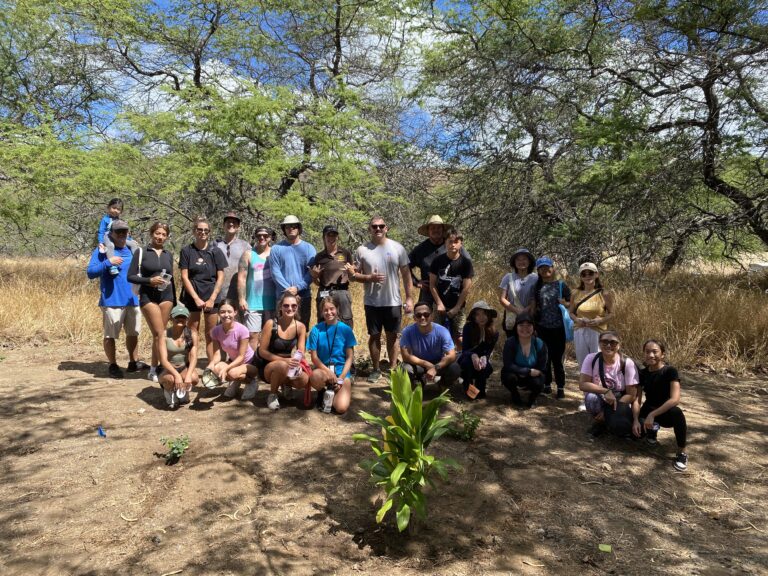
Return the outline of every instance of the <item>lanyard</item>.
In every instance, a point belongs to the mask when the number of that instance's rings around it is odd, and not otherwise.
[[[329,345],[328,339],[329,341],[328,334],[330,326],[326,325],[327,327],[325,335],[326,339],[326,344],[328,345],[329,349],[328,354],[329,352],[329,357],[332,357],[333,350],[333,346],[335,343],[336,336],[338,331],[338,320],[336,324],[335,323],[335,328],[333,338]]]

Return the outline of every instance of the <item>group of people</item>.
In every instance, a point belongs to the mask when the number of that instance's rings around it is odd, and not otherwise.
[[[192,223],[193,242],[181,249],[178,262],[182,286],[177,299],[172,256],[165,248],[170,226],[156,221],[149,229],[150,242],[142,248],[132,241],[127,223],[121,219],[122,201],[112,200],[99,228],[99,244],[88,263],[88,277],[100,279],[105,349],[112,378],[124,376],[116,361],[115,340],[124,328],[130,373],[149,368],[149,378],[161,384],[169,408],[189,403],[190,391],[201,381],[207,387],[225,386],[224,397],[235,397],[243,384],[242,400],[255,399],[260,380],[268,384],[267,406],[274,411],[292,398],[294,388],[303,391],[306,404],[313,402],[326,411],[346,412],[352,397],[355,340],[350,282],[363,283],[365,319],[371,365],[368,382],[376,382],[382,376],[381,359],[382,333],[392,368],[402,354],[402,365],[414,383],[459,384],[469,399],[483,399],[493,370],[492,357],[499,338],[496,310],[485,301],[476,302],[465,312],[474,274],[473,261],[464,248],[462,232],[433,215],[417,231],[427,238],[408,253],[401,244],[387,237],[388,226],[378,215],[368,222],[369,241],[353,251],[341,246],[335,225],[324,227],[322,251],[302,239],[303,225],[295,215],[286,216],[280,224],[283,240],[276,242],[276,232],[265,225],[256,227],[252,245],[238,237],[241,221],[234,211],[224,215],[222,237],[213,241],[210,221],[201,216]],[[510,269],[499,285],[499,302],[504,312],[500,328],[505,332],[500,379],[515,405],[534,407],[540,394],[551,394],[554,380],[556,399],[565,398],[564,352],[567,340],[573,340],[580,372],[581,407],[593,417],[592,435],[606,431],[654,440],[659,426],[674,428],[678,446],[675,468],[685,471],[687,459],[685,417],[679,407],[681,385],[676,370],[664,363],[664,344],[652,339],[644,344],[645,369],[640,372],[632,360],[620,353],[620,335],[607,329],[614,312],[614,296],[602,286],[597,265],[586,261],[579,268],[579,286],[573,290],[558,276],[550,257],[536,258],[522,247],[510,257]],[[150,366],[137,359],[140,310],[154,336]],[[198,330],[202,318],[207,364],[201,380],[197,372]],[[402,329],[402,314],[413,314],[414,322]],[[314,295],[317,323],[309,330]],[[414,287],[420,291],[414,304]]]

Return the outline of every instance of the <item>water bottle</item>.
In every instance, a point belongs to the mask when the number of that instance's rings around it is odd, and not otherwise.
[[[332,384],[328,384],[324,392],[323,399],[323,407],[322,409],[324,413],[330,413],[332,409],[333,401],[335,396],[335,392]],[[337,383],[341,383],[342,381],[338,379]]]
[[[289,368],[287,375],[289,379],[296,379],[299,375],[301,371],[301,366],[297,365],[296,367]],[[293,359],[299,362],[303,359],[304,355],[300,350],[296,350],[293,355]]]
[[[160,277],[163,281],[163,284],[157,286],[158,290],[162,291],[166,289],[170,286],[172,276],[166,272],[166,269],[162,269]]]

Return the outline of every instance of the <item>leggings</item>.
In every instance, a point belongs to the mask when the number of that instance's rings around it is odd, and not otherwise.
[[[493,371],[493,366],[489,361],[485,368],[479,371],[475,369],[471,359],[471,354],[462,354],[457,362],[461,368],[461,376],[464,380],[463,385],[466,392],[470,383],[474,383],[481,393],[486,393],[486,388],[487,380]]]
[[[513,373],[501,373],[501,382],[511,393],[513,401],[517,402],[521,402],[521,397],[518,388],[528,389],[530,392],[528,399],[528,404],[532,406],[537,397],[541,392],[544,386],[544,382],[545,378],[543,374],[535,377],[531,376],[519,376]]]
[[[548,352],[548,359],[547,364],[544,370],[545,380],[545,387],[551,386],[552,380],[552,371],[554,371],[554,379],[558,389],[563,389],[565,385],[565,374],[563,360],[566,345],[564,327],[560,326],[556,328],[537,327],[537,333],[547,346]]]
[[[683,412],[678,406],[674,406],[664,413],[657,416],[653,419],[662,427],[668,428],[673,427],[677,444],[680,449],[685,448],[687,437],[687,423]],[[644,419],[653,410],[657,408],[646,403],[640,409],[639,419]]]

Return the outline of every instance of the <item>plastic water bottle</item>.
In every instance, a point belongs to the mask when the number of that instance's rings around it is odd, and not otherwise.
[[[296,379],[299,375],[301,371],[301,366],[297,366],[295,367],[289,368],[287,375],[289,379]],[[293,359],[299,362],[304,358],[303,354],[300,350],[296,350],[293,355]]]
[[[323,399],[323,413],[330,413],[332,408],[333,402],[335,395],[335,390],[333,389],[333,385],[328,384],[324,392]],[[341,383],[341,380],[337,380],[337,383]]]

